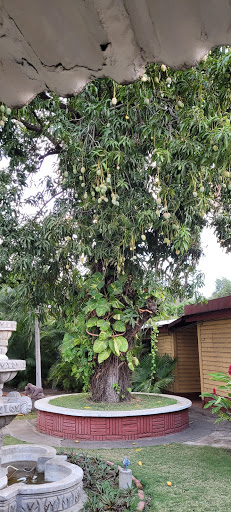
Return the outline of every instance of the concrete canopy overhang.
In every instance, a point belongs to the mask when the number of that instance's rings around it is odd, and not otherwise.
[[[49,90],[63,96],[78,94],[88,82],[98,77],[110,77],[119,83],[129,83],[139,78],[143,73],[148,63],[161,62],[176,68],[186,68],[194,65],[213,47],[223,44],[231,44],[231,0],[65,0],[0,0],[0,100],[9,106],[22,106],[31,101],[36,95],[44,90]]]

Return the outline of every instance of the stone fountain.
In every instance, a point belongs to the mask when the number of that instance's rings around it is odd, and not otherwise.
[[[12,380],[16,375],[19,370],[25,370],[26,364],[24,360],[9,360],[6,354],[8,345],[8,341],[13,331],[16,331],[16,322],[0,321],[0,428],[1,428],[10,423],[17,414],[26,414],[31,411],[31,400],[27,397],[23,397],[17,392],[11,392],[5,397],[2,396],[2,390],[4,383]]]
[[[53,512],[82,512],[86,497],[82,487],[83,472],[81,468],[66,461],[66,455],[56,455],[56,451],[53,447],[24,444],[0,447],[0,512]],[[11,422],[17,414],[26,414],[30,412],[32,407],[31,399],[27,396],[21,396],[20,393],[13,391],[2,397],[2,390],[4,383],[13,379],[19,370],[24,370],[26,366],[25,360],[9,360],[6,354],[9,338],[16,329],[16,322],[0,321],[0,429]],[[13,485],[9,485],[13,475]]]

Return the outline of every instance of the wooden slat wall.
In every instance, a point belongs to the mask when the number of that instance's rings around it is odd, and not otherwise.
[[[223,384],[211,380],[208,374],[214,372],[223,372],[227,373],[229,365],[231,364],[231,319],[223,319],[225,320],[208,321],[198,324],[198,336],[200,347],[201,385],[201,392],[212,392],[213,388],[218,388],[218,385]],[[218,394],[225,396],[225,394],[220,389]]]
[[[157,348],[160,355],[164,355],[165,353],[171,356],[172,357],[174,357],[173,337],[173,335],[168,333],[159,333],[158,336]]]
[[[178,360],[176,368],[176,375],[174,389],[175,393],[188,393],[199,392],[201,391],[198,348],[197,335],[197,325],[193,325],[176,330],[174,334],[175,340],[175,354]]]
[[[159,333],[158,336],[158,340],[157,345],[158,353],[161,355],[167,354],[173,358],[175,357],[174,354],[174,343],[173,334],[171,333]],[[168,391],[175,392],[175,380],[174,383],[169,387]]]

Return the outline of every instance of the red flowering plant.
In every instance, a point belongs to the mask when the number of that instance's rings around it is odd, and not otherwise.
[[[225,397],[221,396],[217,393],[215,388],[213,388],[213,393],[204,393],[200,396],[204,397],[202,398],[207,397],[212,398],[205,405],[204,407],[207,408],[212,406],[212,414],[218,414],[218,417],[215,422],[218,422],[224,420],[231,420],[231,363],[228,369],[228,375],[222,372],[214,373],[209,374],[212,380],[222,382],[225,384],[223,385],[219,385],[217,389],[225,392]]]

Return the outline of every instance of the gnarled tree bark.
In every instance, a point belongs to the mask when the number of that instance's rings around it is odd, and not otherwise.
[[[131,386],[131,377],[132,373],[129,368],[126,360],[123,361],[112,353],[107,360],[100,364],[97,363],[94,373],[91,380],[91,387],[92,399],[96,402],[107,402],[111,403],[115,402],[128,401],[132,398],[129,389]],[[152,315],[156,312],[157,308],[156,304],[150,300],[148,302],[148,307],[139,310],[139,318],[134,327],[128,324],[127,325],[125,336],[128,342],[129,350],[133,347],[135,337],[142,327]]]

